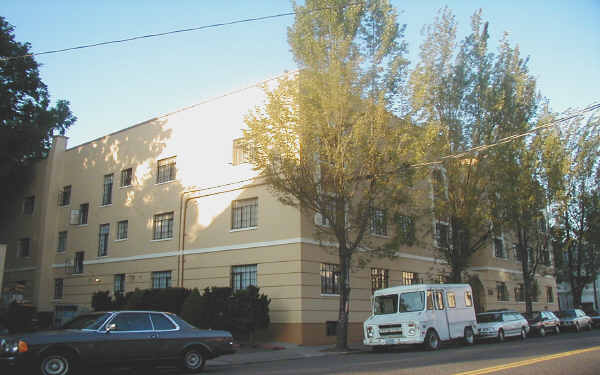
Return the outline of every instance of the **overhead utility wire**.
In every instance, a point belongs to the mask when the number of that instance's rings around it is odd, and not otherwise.
[[[453,159],[460,159],[473,152],[486,150],[499,145],[511,142],[517,139],[533,134],[539,130],[549,128],[553,126],[570,120],[588,112],[600,109],[600,103],[594,103],[585,108],[567,116],[554,120],[548,122],[542,125],[540,125],[524,133],[509,136],[501,139],[496,143],[478,146],[472,148],[460,153],[445,156],[435,161],[416,164],[411,165],[411,167],[420,167],[438,164],[442,163],[444,160]]]
[[[6,61],[28,57],[65,52],[70,51],[95,47],[112,44],[123,43],[141,39],[144,39],[174,34],[201,30],[238,24],[264,20],[283,17],[297,14],[297,12],[288,12],[271,15],[244,19],[189,28],[159,33],[149,34],[127,38],[84,45],[60,49],[22,55],[9,57],[0,57],[0,60]],[[305,11],[309,13],[332,9],[334,7],[322,7],[324,8],[318,8]],[[344,8],[364,5],[361,3],[351,3],[342,7]]]

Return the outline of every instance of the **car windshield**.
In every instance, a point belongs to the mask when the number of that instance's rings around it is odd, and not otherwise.
[[[500,322],[502,321],[502,314],[498,313],[494,314],[480,314],[476,316],[476,319],[478,323]]]
[[[559,317],[562,318],[575,318],[576,316],[575,312],[573,311],[560,311],[558,314]]]
[[[425,291],[415,292],[403,293],[400,295],[399,308],[399,312],[411,312],[420,311],[424,310],[425,306]]]
[[[398,295],[394,294],[392,295],[384,295],[375,297],[374,308],[374,314],[377,315],[392,314],[398,312]]]
[[[541,314],[538,312],[534,312],[530,313],[527,313],[523,314],[527,320],[536,322],[541,320]]]
[[[78,316],[73,319],[62,326],[62,329],[70,329],[83,330],[81,329],[95,330],[99,329],[106,320],[111,314],[109,313],[102,313],[98,314],[86,314]]]

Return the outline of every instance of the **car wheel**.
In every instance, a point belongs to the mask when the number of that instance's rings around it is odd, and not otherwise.
[[[576,332],[580,332],[581,328],[580,329],[579,323],[575,323],[575,330]]]
[[[501,342],[505,341],[505,337],[504,332],[501,328],[498,332],[497,339],[497,341]]]
[[[41,360],[40,364],[41,375],[65,375],[73,373],[73,366],[74,362],[72,358],[66,354],[58,353],[50,353],[44,355]]]
[[[520,336],[521,340],[525,340],[527,336],[527,333],[525,328],[522,328],[521,331]]]
[[[555,327],[555,333],[558,334],[560,333],[560,329],[558,325],[556,326]]]
[[[464,337],[464,341],[465,345],[470,346],[474,344],[475,340],[474,334],[472,329],[471,327],[467,327],[465,328]]]
[[[544,327],[541,327],[539,330],[539,335],[543,337],[546,335],[546,332]]]
[[[592,324],[590,323],[588,323],[587,328],[588,331],[591,331],[592,329]]]
[[[426,337],[425,338],[425,343],[426,349],[434,351],[434,350],[438,350],[440,346],[440,342],[439,337],[435,331],[431,329],[427,333]]]
[[[204,351],[200,349],[195,348],[191,348],[186,351],[183,356],[182,363],[182,369],[189,373],[193,373],[200,372],[203,368],[206,361],[206,357]]]

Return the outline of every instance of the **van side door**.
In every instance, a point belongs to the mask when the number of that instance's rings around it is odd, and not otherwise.
[[[433,310],[433,314],[434,326],[438,334],[440,339],[445,341],[450,339],[449,324],[447,315],[446,306],[445,296],[444,290],[433,290],[433,294],[435,305],[435,309]]]

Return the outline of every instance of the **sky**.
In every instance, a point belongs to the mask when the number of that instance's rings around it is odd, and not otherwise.
[[[195,31],[36,57],[41,66],[40,71],[53,100],[66,99],[78,120],[67,132],[69,148],[155,117],[296,69],[287,41],[287,28],[293,24],[293,15],[272,19]],[[600,100],[600,0],[454,1],[423,0],[409,1],[391,0],[399,14],[398,22],[407,25],[406,35],[411,63],[417,63],[423,25],[432,23],[438,10],[446,5],[455,13],[458,23],[458,40],[470,32],[470,17],[476,9],[482,8],[484,20],[489,21],[490,40],[497,42],[505,32],[509,32],[511,43],[519,45],[522,54],[530,57],[530,72],[536,77],[540,93],[549,99],[551,110],[561,112],[568,108],[583,107]],[[149,0],[126,1],[118,0],[89,1],[69,0],[44,1],[40,0],[3,0],[0,15],[15,27],[15,39],[20,42],[30,42],[33,53],[237,20],[293,12],[291,1],[286,0],[179,0],[175,1]],[[218,130],[219,118],[209,118],[196,126],[208,132]]]

